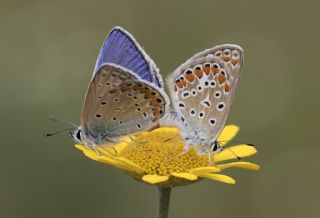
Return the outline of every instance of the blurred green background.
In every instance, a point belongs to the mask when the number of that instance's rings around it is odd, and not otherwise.
[[[155,188],[135,181],[117,169],[89,160],[73,147],[73,143],[66,134],[48,138],[43,138],[43,133],[61,129],[65,125],[48,121],[49,114],[79,123],[82,103],[100,47],[106,35],[113,26],[119,25],[130,31],[156,62],[164,76],[171,72],[194,53],[221,43],[237,43],[245,49],[245,66],[239,91],[228,122],[240,125],[241,131],[236,140],[254,143],[259,151],[256,156],[246,159],[261,164],[261,172],[231,170],[227,173],[237,179],[237,184],[233,186],[207,181],[174,189],[171,200],[170,217],[215,217],[224,218],[231,217],[244,218],[291,217],[319,217],[320,182],[319,167],[319,119],[319,49],[320,28],[319,1],[174,1],[98,1],[6,1],[0,0],[0,11],[1,123],[0,182],[0,217],[102,217],[155,217]]]

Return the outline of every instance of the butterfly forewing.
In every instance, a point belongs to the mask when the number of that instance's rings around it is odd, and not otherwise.
[[[239,82],[242,59],[242,50],[237,46],[233,47],[229,44],[228,47],[224,46],[220,46],[206,50],[194,56],[178,68],[169,79],[169,87],[175,110],[180,114],[182,123],[183,121],[186,131],[190,134],[196,134],[199,139],[210,139],[215,140],[221,132],[227,119],[236,91]],[[228,48],[232,54],[235,49],[238,53],[237,61],[234,59],[225,59],[216,55],[219,50],[222,54]]]

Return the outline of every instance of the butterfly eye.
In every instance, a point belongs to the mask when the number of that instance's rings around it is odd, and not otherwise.
[[[219,151],[220,149],[220,144],[219,146],[218,142],[215,141],[212,145],[211,148],[212,151],[215,152]]]
[[[76,135],[77,140],[81,141],[81,131],[82,130],[78,129]]]

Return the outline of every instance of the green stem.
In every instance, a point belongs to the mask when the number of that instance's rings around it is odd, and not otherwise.
[[[169,206],[170,198],[171,188],[167,187],[164,187],[158,186],[158,195],[157,204],[158,202],[157,209],[157,218],[168,218]]]

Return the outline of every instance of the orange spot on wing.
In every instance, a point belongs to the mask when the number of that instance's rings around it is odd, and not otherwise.
[[[153,95],[152,95],[150,90],[146,90],[144,97],[145,99],[149,99],[153,97]]]
[[[232,59],[231,62],[234,66],[238,64],[239,61],[234,59]]]
[[[219,74],[218,79],[219,84],[221,84],[225,82],[226,81],[226,77],[222,74]]]
[[[219,71],[219,69],[217,68],[212,67],[211,70],[214,75],[216,75]]]
[[[210,66],[206,67],[204,63],[203,66],[203,71],[208,75],[210,72]]]
[[[136,91],[141,89],[141,85],[135,84],[134,83],[133,90]]]
[[[129,90],[131,88],[125,85],[123,86],[121,86],[121,92],[125,92]]]
[[[179,80],[180,81],[176,81],[176,87],[181,88],[183,87],[183,85],[181,81]]]
[[[224,88],[225,92],[229,92],[230,90],[230,86],[226,83],[225,82]]]
[[[201,79],[203,75],[203,71],[201,70],[195,70],[194,72],[196,76],[200,79]]]
[[[182,80],[181,83],[184,88],[186,85],[186,81],[184,80]]]
[[[154,117],[153,122],[154,122],[160,119],[161,115],[159,108],[154,108],[153,110],[152,108]]]
[[[153,106],[158,108],[159,106],[160,108],[160,103],[155,99],[157,98],[153,98],[152,100],[151,98],[150,106]]]
[[[223,60],[227,62],[230,60],[230,57],[225,55],[223,55]]]
[[[193,82],[195,78],[194,79],[194,75],[192,73],[190,74],[186,74],[185,77],[189,82]]]

